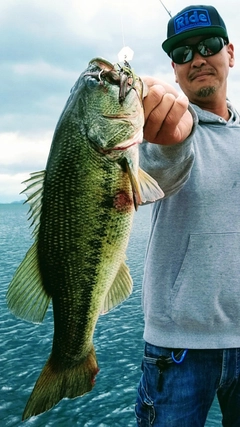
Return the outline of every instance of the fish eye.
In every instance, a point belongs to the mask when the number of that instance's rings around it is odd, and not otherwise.
[[[99,77],[99,73],[94,73],[93,75],[93,73],[90,75],[86,75],[86,79],[85,81],[89,89],[94,89],[98,84],[99,86],[99,81],[100,81]]]

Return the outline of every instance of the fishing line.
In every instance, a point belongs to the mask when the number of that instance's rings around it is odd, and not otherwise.
[[[125,45],[124,31],[123,18],[122,9],[120,12],[121,31],[122,37],[122,41],[123,47],[118,54],[118,57],[119,61],[124,62],[128,62],[133,59],[134,52],[132,49]],[[170,17],[172,18],[172,14],[171,13],[167,8],[162,1],[163,0],[160,0],[160,2]]]
[[[134,52],[131,48],[125,45],[124,31],[123,18],[122,10],[121,9],[120,14],[121,27],[122,41],[123,47],[118,54],[118,58],[120,62],[124,62],[124,64],[128,64],[133,58]]]
[[[171,12],[167,9],[163,2],[160,0],[160,2],[170,17],[172,18]]]
[[[122,41],[123,49],[125,46],[124,31],[123,23],[123,20],[122,11],[120,14],[121,27]]]

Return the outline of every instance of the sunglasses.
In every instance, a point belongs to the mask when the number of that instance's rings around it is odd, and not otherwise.
[[[169,55],[174,63],[179,64],[184,64],[190,62],[193,58],[195,53],[199,53],[203,57],[207,57],[212,56],[218,53],[223,47],[223,46],[227,44],[227,41],[220,37],[211,37],[201,41],[196,44],[192,45],[179,46],[172,50]]]

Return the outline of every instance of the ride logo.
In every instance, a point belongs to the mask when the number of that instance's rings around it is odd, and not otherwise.
[[[211,26],[211,20],[209,14],[207,10],[202,8],[200,9],[191,9],[177,16],[174,21],[175,34],[179,33],[183,31],[186,31],[195,27],[207,26]]]

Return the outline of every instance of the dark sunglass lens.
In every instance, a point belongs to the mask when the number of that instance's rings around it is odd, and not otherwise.
[[[199,43],[198,48],[199,53],[203,56],[209,56],[213,55],[217,53],[221,50],[224,45],[224,40],[218,37],[211,37],[213,38],[206,39]]]
[[[174,63],[181,64],[186,63],[192,60],[193,54],[192,50],[190,46],[183,46],[176,48],[170,53],[170,57],[171,57]]]
[[[174,49],[169,55],[176,64],[183,64],[189,62],[193,59],[194,52],[199,52],[201,56],[206,57],[214,55],[218,53],[223,47],[227,43],[220,37],[213,37],[200,41],[198,44],[186,46],[181,46]]]

